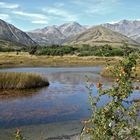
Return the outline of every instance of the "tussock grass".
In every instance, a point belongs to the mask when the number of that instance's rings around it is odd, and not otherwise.
[[[25,73],[9,72],[0,72],[0,89],[26,89],[37,88],[45,86],[48,86],[49,84],[48,80],[43,78],[41,75],[33,73]]]

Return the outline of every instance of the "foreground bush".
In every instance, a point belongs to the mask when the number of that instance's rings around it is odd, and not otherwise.
[[[113,66],[109,66],[107,67],[106,67],[102,70],[100,74],[105,77],[112,77],[113,79],[114,75],[114,73],[113,75],[115,67]],[[140,79],[140,68],[138,65],[135,69],[135,72],[137,76],[137,77],[135,78]]]
[[[134,54],[129,54],[129,56],[125,57],[124,58],[119,64],[114,67],[114,69],[113,73],[115,78],[114,85],[111,87],[107,89],[104,88],[102,83],[100,83],[100,82],[96,84],[96,88],[98,89],[98,93],[94,95],[92,92],[92,85],[87,86],[88,90],[90,91],[89,94],[89,98],[91,103],[92,109],[92,113],[91,118],[85,121],[84,122],[85,126],[83,130],[82,135],[88,134],[89,135],[91,140],[139,140],[140,138],[140,123],[138,119],[138,115],[140,110],[140,106],[132,100],[129,98],[132,93],[134,89],[139,91],[139,88],[134,86],[133,83],[134,78],[135,80],[136,58],[137,58]],[[98,104],[101,100],[102,96],[106,96],[110,97],[110,101],[101,107],[98,107]]]
[[[0,89],[25,89],[36,88],[46,86],[50,85],[49,84],[48,80],[47,80],[43,78],[42,77],[41,75],[32,73],[24,73],[8,72],[0,72]]]
[[[21,131],[20,129],[17,129],[15,133],[15,140],[27,140],[22,136]]]

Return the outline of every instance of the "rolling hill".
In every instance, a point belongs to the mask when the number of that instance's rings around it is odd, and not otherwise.
[[[108,44],[112,44],[116,46],[120,45],[124,42],[126,42],[131,45],[138,45],[138,43],[130,38],[128,38],[128,37],[117,32],[115,32],[109,29],[102,26],[95,26],[97,27],[93,27],[89,29],[84,32],[80,33],[77,35],[71,38],[66,44],[77,45],[81,44],[98,45]]]

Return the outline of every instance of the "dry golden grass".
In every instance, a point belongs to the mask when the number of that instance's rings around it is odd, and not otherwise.
[[[114,67],[113,66],[109,66],[107,67],[106,67],[102,70],[100,74],[105,77],[113,77],[113,73]]]
[[[70,56],[71,55],[63,56],[41,56],[29,55],[28,53],[24,53],[22,52],[18,54],[20,55],[16,55],[16,52],[12,52],[8,53],[0,53],[0,68],[9,67],[29,67],[50,66],[54,67],[57,66],[57,67],[62,66],[66,67],[69,66],[89,66],[102,65],[106,64],[106,60],[107,61],[111,64],[117,63],[120,58],[118,57],[93,57],[95,56],[90,57],[86,57]]]
[[[26,89],[37,88],[45,86],[48,86],[49,84],[48,80],[47,80],[43,78],[42,77],[41,75],[32,73],[24,73],[8,72],[0,72],[0,89]]]

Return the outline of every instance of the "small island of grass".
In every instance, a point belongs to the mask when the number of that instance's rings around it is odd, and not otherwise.
[[[6,89],[27,89],[38,88],[46,86],[50,85],[49,84],[48,80],[42,77],[41,75],[33,73],[29,73],[13,72],[0,72],[0,88],[1,90]]]

